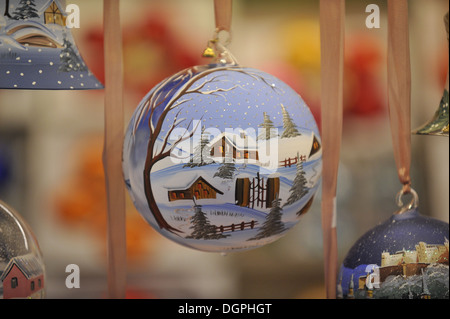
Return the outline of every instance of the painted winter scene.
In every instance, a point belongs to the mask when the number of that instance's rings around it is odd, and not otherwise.
[[[161,82],[146,95],[132,116],[125,137],[123,152],[123,170],[126,185],[137,209],[150,225],[166,237],[182,245],[203,251],[220,252],[238,251],[259,247],[277,240],[298,222],[301,215],[306,213],[312,202],[321,179],[321,140],[315,120],[308,107],[297,93],[284,83],[272,76],[259,70],[225,64],[192,67],[179,72]]]
[[[71,31],[67,26],[71,18],[66,11],[65,0],[1,0],[0,5],[0,87],[14,89],[100,89],[104,87],[89,70],[79,52],[74,41]]]

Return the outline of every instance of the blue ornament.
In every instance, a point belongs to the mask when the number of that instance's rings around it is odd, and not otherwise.
[[[188,68],[172,75],[153,88],[143,99],[133,114],[126,132],[123,150],[123,173],[128,190],[137,209],[149,224],[164,236],[182,245],[203,251],[224,252],[251,249],[270,243],[281,237],[298,222],[299,218],[310,206],[320,181],[321,173],[321,142],[318,128],[313,116],[302,98],[289,86],[270,74],[254,69],[228,63],[218,63]]]
[[[1,3],[0,26],[0,89],[67,90],[103,89],[103,86],[91,72],[85,63],[76,45],[68,24],[71,18],[66,11],[65,0],[9,0]]]
[[[339,274],[337,294],[339,298],[416,299],[438,299],[449,298],[449,224],[420,214],[417,208],[412,208],[399,214],[395,214],[384,222],[370,230],[359,239],[349,251],[341,266]]]

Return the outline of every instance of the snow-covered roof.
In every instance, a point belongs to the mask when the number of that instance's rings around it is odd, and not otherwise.
[[[30,20],[25,23],[21,21],[15,22],[10,24],[5,28],[5,32],[11,36],[12,38],[16,40],[30,35],[41,36],[45,38],[50,42],[54,43],[56,45],[62,46],[62,43],[58,39],[57,35],[47,28],[43,26],[39,23]]]
[[[244,130],[240,130],[238,134],[230,132],[224,132],[215,137],[209,144],[209,145],[213,145],[218,141],[222,139],[222,137],[225,137],[227,141],[237,149],[242,150],[257,150],[257,143],[255,139],[251,136]]]
[[[0,280],[4,280],[4,279],[8,274],[14,264],[19,268],[28,279],[38,276],[44,273],[41,264],[36,256],[31,254],[21,256],[15,257],[11,259],[3,273],[0,277]]]
[[[67,15],[65,11],[65,7],[63,6],[59,0],[47,0],[40,5],[42,6],[36,7],[36,8],[40,17],[45,11],[54,1],[63,15]]]
[[[192,186],[192,184],[200,178],[203,178],[205,181],[218,190],[220,189],[215,185],[214,186],[214,181],[212,181],[208,180],[199,174],[198,173],[186,172],[180,172],[171,177],[171,178],[167,179],[163,187],[170,191],[171,190],[185,190]]]
[[[236,179],[245,178],[252,178],[255,176],[248,173],[241,173],[237,175],[236,178]]]

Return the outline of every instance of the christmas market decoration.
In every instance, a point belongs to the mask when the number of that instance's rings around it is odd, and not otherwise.
[[[30,228],[19,214],[2,201],[0,201],[0,299],[39,299],[45,297],[45,267],[43,257],[40,251],[37,241]]]
[[[398,178],[403,188],[397,193],[396,202],[400,209],[387,220],[367,232],[353,245],[343,262],[338,278],[336,293],[337,298],[351,299],[360,298],[391,299],[449,299],[449,224],[419,213],[419,197],[411,186],[410,165],[411,160],[410,129],[410,64],[408,18],[408,6],[406,0],[388,0],[388,95],[390,120]],[[403,205],[403,196],[413,196],[409,204]]]
[[[426,135],[449,136],[449,80],[448,69],[447,72],[447,78],[443,94],[437,110],[436,111],[433,116],[433,118],[419,128],[413,131],[414,134],[422,135]],[[447,36],[447,42],[449,39],[449,14],[448,11],[444,18],[446,28]]]
[[[0,89],[36,89],[69,90],[102,89],[102,85],[90,71],[80,54],[73,37],[70,29],[67,25],[71,20],[66,11],[65,0],[1,0],[0,5]]]
[[[364,234],[350,249],[341,266],[338,278],[337,293],[337,298],[350,299],[370,298],[379,299],[449,299],[449,224],[421,214],[416,203],[418,194],[415,194],[416,198],[407,208],[399,211],[386,220]]]
[[[266,73],[234,64],[212,64],[186,69],[170,77],[151,90],[136,109],[126,132],[123,155],[123,167],[126,184],[138,210],[152,226],[164,235],[185,245],[207,251],[224,251],[256,247],[277,239],[296,223],[318,188],[321,172],[321,141],[315,120],[300,96],[281,81]]]
[[[123,172],[126,185],[137,209],[150,225],[164,236],[182,245],[203,251],[218,252],[238,251],[259,247],[277,240],[293,227],[310,206],[320,182],[322,150],[318,127],[308,107],[298,93],[274,76],[256,69],[240,66],[224,44],[229,40],[229,34],[219,35],[223,31],[218,28],[208,45],[215,58],[214,62],[185,69],[163,80],[146,95],[136,109],[128,125],[123,146]]]

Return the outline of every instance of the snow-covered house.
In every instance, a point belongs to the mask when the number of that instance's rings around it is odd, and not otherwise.
[[[21,256],[15,257],[10,260],[0,278],[3,283],[3,299],[20,298],[38,298],[43,297],[44,291],[44,274],[42,265],[35,255],[29,254]]]
[[[224,132],[215,137],[209,144],[211,151],[211,157],[215,159],[217,162],[221,162],[225,158],[233,158],[237,162],[255,162],[259,160],[259,156],[257,143],[255,139],[247,134],[244,130],[240,130],[237,134],[232,132]]]
[[[63,38],[62,33],[65,29],[67,15],[59,0],[49,0],[47,1],[29,2],[17,2],[14,7],[9,8],[8,14],[12,17],[4,28],[3,33],[15,40],[18,44],[38,47],[59,48],[63,48]]]
[[[49,0],[44,2],[41,7],[37,8],[38,14],[43,20],[44,24],[58,24],[62,26],[66,26],[66,21],[67,15],[64,9],[61,4],[58,0]]]
[[[195,174],[191,175],[191,174],[185,178],[180,178],[179,173],[177,176],[176,182],[172,181],[165,185],[168,192],[168,197],[169,201],[186,200],[193,200],[194,198],[198,200],[203,199],[215,199],[217,196],[217,194],[223,195],[224,193],[207,181],[201,176]]]

